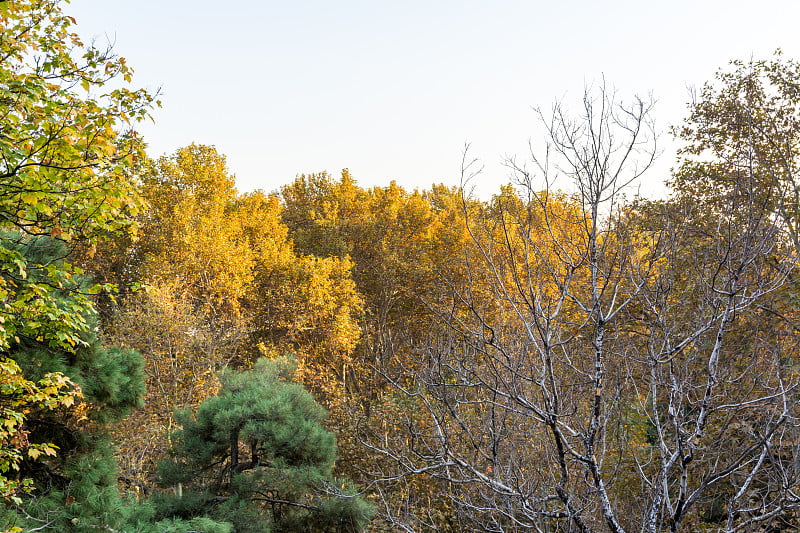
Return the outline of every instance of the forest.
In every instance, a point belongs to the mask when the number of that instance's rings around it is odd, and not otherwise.
[[[349,172],[301,174],[275,192],[240,192],[222,154],[210,145],[193,144],[153,159],[135,128],[160,104],[157,93],[133,86],[131,67],[112,49],[82,42],[60,0],[0,1],[0,494],[3,531],[110,532],[452,532],[797,531],[800,527],[800,307],[797,265],[800,243],[800,63],[783,56],[732,62],[714,74],[689,105],[684,122],[670,131],[681,144],[665,200],[639,197],[634,187],[660,153],[651,99],[623,99],[605,86],[589,88],[575,105],[565,102],[539,112],[541,128],[529,154],[505,161],[512,179],[484,200],[469,192],[481,175],[480,163],[465,149],[459,185],[407,191],[396,183],[364,189]]]

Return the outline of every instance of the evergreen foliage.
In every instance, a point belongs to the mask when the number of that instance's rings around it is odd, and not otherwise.
[[[49,375],[58,374],[66,376],[79,387],[84,401],[54,409],[29,412],[25,426],[25,435],[30,444],[52,443],[59,452],[57,456],[46,454],[24,457],[19,466],[19,476],[32,481],[30,494],[24,495],[16,509],[9,509],[2,518],[6,529],[23,525],[32,527],[36,524],[60,531],[79,531],[102,527],[115,527],[125,520],[126,509],[117,489],[117,470],[112,447],[107,436],[107,425],[141,404],[144,393],[143,361],[136,351],[104,346],[97,332],[96,313],[84,309],[81,320],[91,326],[77,337],[78,341],[76,349],[54,348],[37,339],[24,337],[12,343],[7,355],[16,362],[29,379],[40,380]],[[48,237],[18,240],[19,251],[26,260],[61,268],[61,259],[66,253],[64,245]],[[75,275],[49,296],[55,308],[74,311],[75,295],[85,295],[90,283],[82,276]],[[36,283],[37,272],[33,272],[31,282]]]
[[[194,414],[185,411],[176,416],[183,429],[172,435],[171,458],[161,464],[162,483],[174,488],[175,495],[161,499],[160,510],[163,517],[191,519],[204,515],[234,524],[235,531],[359,531],[371,516],[369,505],[352,492],[347,482],[332,478],[332,469],[336,456],[335,436],[322,426],[327,413],[295,379],[296,365],[292,359],[281,358],[273,360],[260,359],[250,372],[223,372],[219,394],[203,402]]]

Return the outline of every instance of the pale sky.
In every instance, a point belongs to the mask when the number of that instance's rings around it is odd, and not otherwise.
[[[136,85],[162,89],[163,108],[154,112],[155,123],[140,126],[154,158],[193,142],[214,145],[226,158],[240,190],[275,190],[299,174],[326,170],[336,176],[346,166],[362,186],[386,185],[392,178],[408,189],[429,187],[433,183],[458,184],[463,145],[470,142],[472,155],[481,159],[485,168],[480,189],[492,192],[509,177],[501,163],[505,155],[525,154],[528,141],[537,135],[535,107],[549,108],[557,98],[576,108],[585,86],[603,78],[622,94],[652,94],[658,102],[654,113],[665,152],[642,186],[642,193],[659,195],[664,189],[661,183],[674,163],[673,145],[667,129],[683,120],[691,86],[699,87],[732,59],[767,58],[779,47],[786,57],[800,59],[800,0],[649,1],[645,0],[480,1],[286,0],[279,1],[137,0],[74,0],[63,9],[77,19],[79,32],[86,40],[110,38],[135,71]]]

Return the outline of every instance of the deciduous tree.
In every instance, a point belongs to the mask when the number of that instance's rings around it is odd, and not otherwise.
[[[661,531],[701,526],[705,520],[731,531],[781,524],[798,504],[793,462],[798,379],[775,332],[775,322],[759,316],[758,306],[783,286],[794,263],[783,228],[762,207],[766,195],[746,181],[727,200],[739,202],[709,218],[693,210],[696,206],[678,202],[667,208],[648,210],[647,222],[636,226],[644,210],[621,199],[626,185],[647,169],[656,151],[648,103],[638,99],[624,106],[607,91],[585,94],[581,116],[574,119],[559,104],[543,120],[548,149],[527,166],[509,160],[516,177],[516,193],[504,190],[483,212],[464,210],[473,245],[469,258],[470,283],[437,313],[442,327],[418,347],[419,365],[412,378],[394,381],[411,409],[400,410],[400,428],[387,437],[364,428],[364,443],[388,458],[377,475],[387,483],[402,483],[427,475],[449,495],[460,528],[488,531],[551,530]],[[407,506],[385,506],[387,516],[410,531],[437,524],[421,504],[410,499]],[[556,179],[571,181],[574,193],[566,197],[555,192]]]
[[[74,243],[90,248],[101,238],[128,226],[141,204],[125,169],[142,153],[142,145],[131,124],[146,118],[155,101],[151,92],[128,88],[132,69],[110,49],[84,45],[72,29],[74,20],[62,12],[59,0],[27,0],[0,3],[0,348],[22,367],[26,381],[20,381],[10,365],[3,366],[3,381],[10,384],[29,382],[42,366],[56,372],[47,379],[66,384],[65,375],[84,386],[84,394],[93,401],[117,403],[117,408],[128,402],[109,390],[121,383],[116,379],[104,384],[83,380],[91,372],[111,369],[115,360],[122,367],[110,373],[123,380],[125,373],[135,383],[135,359],[117,352],[97,356],[92,295],[100,289],[79,281],[81,270],[64,260]],[[49,415],[45,410],[37,410],[33,402],[23,428],[17,425],[17,434],[29,433],[31,440],[39,438]],[[21,404],[7,406],[2,419],[8,428],[19,419]],[[33,350],[48,355],[36,364],[28,356]],[[136,385],[125,391],[134,404],[139,389]],[[71,246],[53,246],[54,240]],[[71,361],[68,370],[62,360]],[[28,454],[31,465],[37,461]],[[70,374],[77,369],[81,375]]]

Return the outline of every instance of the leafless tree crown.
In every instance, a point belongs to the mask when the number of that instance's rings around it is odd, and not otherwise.
[[[581,115],[573,117],[558,103],[549,114],[540,113],[547,147],[524,164],[508,159],[515,183],[481,206],[464,197],[463,212],[472,242],[465,255],[469,276],[467,284],[443,283],[451,304],[433,306],[439,324],[418,347],[417,361],[402,378],[391,376],[395,398],[406,403],[405,419],[396,421],[397,439],[377,438],[365,430],[364,443],[387,459],[375,472],[380,487],[404,486],[405,502],[385,499],[383,511],[388,519],[410,531],[435,526],[434,509],[412,515],[415,482],[422,478],[439,485],[455,518],[452,529],[491,531],[675,531],[713,522],[727,531],[753,531],[766,524],[789,523],[800,500],[797,490],[797,371],[792,352],[795,333],[769,304],[782,297],[794,257],[784,230],[762,207],[764,195],[752,193],[743,179],[736,199],[750,210],[747,218],[711,215],[686,201],[625,201],[622,192],[649,168],[657,153],[655,129],[649,115],[652,103],[639,99],[621,104],[612,92],[602,88],[585,93]],[[554,185],[565,178],[572,181],[573,193],[559,193]],[[464,180],[471,179],[472,164],[464,164]]]

